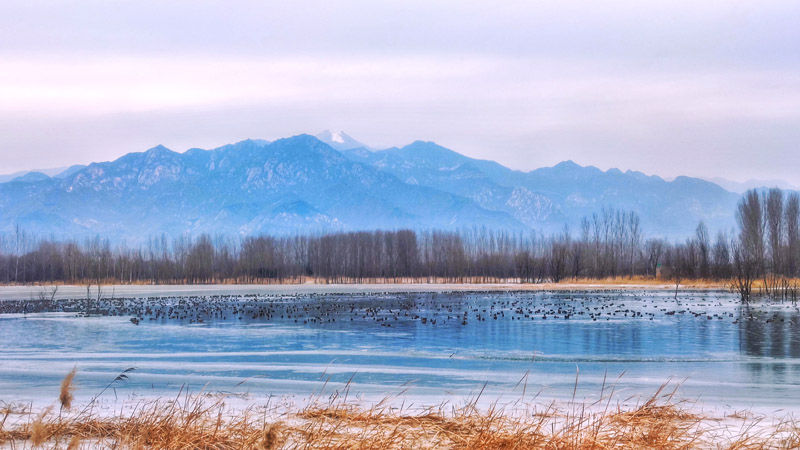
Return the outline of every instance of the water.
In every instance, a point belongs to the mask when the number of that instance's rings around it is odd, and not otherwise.
[[[796,409],[800,399],[800,310],[790,302],[742,306],[727,292],[684,292],[676,301],[669,292],[431,293],[360,295],[172,297],[107,301],[88,306],[76,300],[63,300],[53,312],[0,314],[0,400],[42,403],[56,398],[62,377],[77,365],[78,400],[89,400],[125,368],[134,367],[127,381],[114,383],[101,397],[107,402],[120,397],[173,395],[180,389],[248,394],[250,398],[278,397],[304,399],[343,391],[349,383],[349,395],[371,402],[389,395],[420,404],[464,401],[482,391],[482,398],[501,401],[528,398],[592,401],[613,388],[617,399],[648,397],[667,381],[680,382],[678,397],[728,409]],[[139,325],[132,324],[131,317],[141,318]]]

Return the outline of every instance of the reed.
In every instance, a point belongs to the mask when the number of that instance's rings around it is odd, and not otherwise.
[[[106,417],[89,409],[73,413],[55,414],[47,407],[38,414],[8,407],[2,413],[17,417],[13,424],[0,427],[0,446],[64,448],[70,449],[103,447],[118,448],[271,449],[292,448],[327,449],[395,448],[504,449],[553,448],[595,449],[616,448],[723,448],[740,449],[763,448],[792,448],[800,445],[800,422],[788,418],[768,425],[764,418],[741,413],[723,418],[712,418],[693,412],[688,405],[674,400],[672,392],[665,392],[665,385],[645,401],[626,408],[609,397],[590,405],[576,403],[556,404],[517,403],[504,406],[492,404],[485,408],[478,408],[478,397],[460,408],[444,404],[422,410],[394,407],[385,401],[369,407],[348,401],[346,396],[335,397],[326,402],[316,401],[302,408],[266,411],[251,407],[236,411],[226,406],[225,397],[180,392],[175,398],[143,401],[124,411]]]
[[[74,378],[78,369],[75,366],[65,377],[62,381],[60,387],[59,401],[62,409],[66,409],[67,410],[71,409],[73,398],[74,384]]]

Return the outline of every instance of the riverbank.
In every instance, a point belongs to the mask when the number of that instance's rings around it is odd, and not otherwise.
[[[440,282],[422,283],[417,282],[335,283],[325,283],[308,280],[302,283],[264,284],[172,284],[158,285],[136,284],[114,284],[100,285],[100,296],[104,298],[132,298],[154,296],[170,296],[183,297],[207,295],[285,295],[381,293],[465,292],[553,291],[630,290],[675,290],[675,284],[668,284],[661,279],[632,279],[582,280],[575,282],[549,283],[457,283]],[[98,284],[90,285],[87,295],[87,285],[52,285],[10,285],[0,286],[0,300],[34,300],[55,298],[65,299],[98,298]],[[681,284],[677,290],[729,290],[730,283],[726,281],[692,280]]]
[[[91,405],[72,405],[70,380],[64,380],[61,394],[51,407],[38,411],[7,404],[0,411],[0,445],[13,447],[54,446],[72,449],[100,447],[119,448],[255,448],[262,449],[305,448],[447,448],[455,449],[510,448],[794,448],[800,445],[800,421],[790,417],[770,417],[739,411],[717,416],[708,415],[695,405],[673,401],[672,392],[663,386],[649,398],[631,407],[621,407],[612,394],[591,404],[518,402],[508,405],[477,406],[478,397],[462,405],[440,404],[425,408],[396,406],[389,402],[366,405],[348,399],[346,392],[296,408],[281,406],[230,406],[225,396],[179,392],[172,398],[143,400],[111,414],[100,413]]]

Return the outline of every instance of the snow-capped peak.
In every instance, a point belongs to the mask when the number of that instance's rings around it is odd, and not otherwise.
[[[366,145],[356,140],[343,131],[337,131],[325,130],[315,136],[319,139],[337,150],[347,150],[357,148],[366,148]]]
[[[331,138],[330,136],[331,141],[338,143],[345,143],[345,140],[343,136],[343,132],[341,131],[331,132]]]

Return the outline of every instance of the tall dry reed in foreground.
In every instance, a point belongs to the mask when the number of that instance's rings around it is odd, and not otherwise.
[[[37,414],[7,406],[0,413],[0,445],[21,448],[37,447],[78,449],[94,447],[180,449],[252,449],[309,448],[333,449],[400,448],[500,449],[563,448],[599,449],[604,448],[791,448],[800,446],[800,422],[789,420],[772,423],[745,415],[714,419],[693,413],[683,404],[673,401],[672,394],[660,390],[646,401],[628,409],[611,404],[611,397],[591,405],[517,404],[502,407],[495,405],[483,410],[477,408],[477,400],[457,408],[443,405],[414,412],[381,404],[367,409],[339,397],[326,402],[316,402],[304,408],[266,411],[252,407],[244,410],[232,410],[225,406],[225,398],[199,394],[179,393],[175,399],[140,402],[124,413],[108,416],[97,414],[89,407],[78,413],[53,414],[51,407]],[[70,387],[74,376],[71,372],[63,385]],[[17,418],[7,425],[9,417]]]
[[[75,366],[65,377],[62,381],[60,387],[59,401],[62,409],[66,409],[67,410],[71,409],[73,398],[73,392],[75,388],[73,382],[74,382],[74,378],[77,372],[77,368]]]

